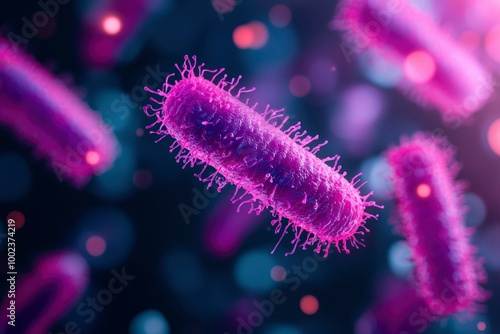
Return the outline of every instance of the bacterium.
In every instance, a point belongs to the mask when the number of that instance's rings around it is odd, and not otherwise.
[[[446,121],[455,121],[467,117],[481,108],[489,99],[493,92],[493,80],[480,63],[437,25],[429,15],[419,9],[409,1],[359,0],[343,0],[335,20],[338,28],[345,31],[344,40],[340,45],[341,50],[348,61],[354,56],[368,55],[370,50],[377,52],[386,60],[400,69],[405,75],[398,83],[399,88],[416,100],[423,104],[429,104],[439,109]]]
[[[474,257],[476,250],[469,242],[469,236],[473,233],[473,229],[466,229],[464,221],[465,206],[461,186],[452,182],[458,170],[453,158],[453,151],[442,137],[432,136],[422,133],[417,133],[410,139],[403,139],[401,145],[387,150],[387,157],[391,172],[395,195],[401,222],[396,226],[407,239],[415,262],[415,278],[420,293],[432,311],[443,316],[462,311],[472,311],[476,302],[485,300],[486,294],[478,283],[485,281],[486,275],[480,263]]]
[[[46,334],[49,330],[78,300],[87,287],[89,274],[87,265],[84,259],[76,253],[70,252],[55,252],[43,256],[37,260],[35,267],[31,273],[21,278],[19,282],[14,281],[15,298],[6,296],[2,306],[0,322],[0,333],[6,334],[15,333]],[[12,301],[15,301],[14,317],[8,317],[12,313],[9,308]],[[14,319],[14,325],[8,323]]]
[[[94,175],[105,171],[111,166],[117,153],[118,144],[110,128],[73,93],[65,86],[34,60],[20,50],[15,50],[13,45],[0,37],[0,124],[8,127],[19,137],[34,147],[36,155],[46,157],[50,167],[56,174],[60,180],[67,179],[77,187],[81,187]]]
[[[366,201],[371,194],[360,195],[358,184],[360,173],[348,182],[338,165],[339,156],[329,157],[321,160],[315,155],[326,142],[319,144],[312,148],[307,146],[317,139],[300,130],[300,122],[281,131],[287,120],[282,109],[274,110],[267,106],[262,114],[256,112],[257,103],[251,106],[238,100],[241,94],[255,90],[242,88],[234,96],[230,93],[236,88],[241,78],[227,80],[227,73],[215,83],[224,70],[203,70],[204,64],[196,67],[196,57],[186,57],[182,69],[176,64],[182,79],[171,84],[168,76],[162,90],[155,92],[146,87],[145,89],[160,96],[162,100],[150,99],[160,105],[156,109],[148,104],[144,109],[149,116],[156,117],[156,121],[147,128],[159,125],[155,133],[160,135],[160,140],[170,134],[175,140],[170,150],[180,149],[175,158],[185,166],[205,165],[199,174],[194,174],[203,182],[208,182],[208,187],[215,183],[220,191],[228,182],[237,186],[231,201],[239,204],[238,212],[243,205],[248,205],[250,211],[259,214],[267,207],[271,207],[271,213],[277,218],[272,221],[276,234],[282,229],[281,218],[288,218],[279,243],[290,226],[294,232],[293,249],[289,254],[294,252],[305,230],[306,236],[301,248],[316,244],[315,252],[319,253],[323,250],[325,258],[331,244],[348,253],[347,242],[356,248],[360,243],[355,236],[364,234],[366,218],[378,216],[366,213],[364,208],[377,205],[372,201]],[[209,175],[203,175],[209,165],[216,170]],[[206,73],[213,73],[210,80],[203,78]],[[326,165],[326,161],[334,161],[334,167]]]

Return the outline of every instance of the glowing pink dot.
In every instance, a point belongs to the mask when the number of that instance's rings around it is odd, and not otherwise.
[[[404,61],[404,72],[407,78],[411,81],[417,83],[424,83],[430,80],[434,75],[436,68],[435,62],[431,56],[427,53],[423,51],[415,51],[408,55]]]
[[[424,199],[429,197],[431,193],[431,189],[429,185],[424,183],[417,185],[417,187],[416,192],[419,197]]]
[[[89,254],[93,256],[99,256],[103,254],[105,252],[106,248],[106,242],[102,237],[98,236],[92,236],[87,240],[86,245],[86,249]]]
[[[489,126],[487,135],[488,139],[488,143],[490,147],[494,153],[500,156],[500,119],[497,119]]]
[[[487,53],[491,58],[497,62],[500,62],[500,24],[494,27],[486,34],[484,42],[485,44],[485,48]]]
[[[304,76],[299,75],[294,77],[290,80],[289,87],[290,92],[295,96],[300,97],[307,95],[310,91],[311,86],[310,82],[308,78]]]
[[[102,27],[105,33],[106,33],[110,35],[114,35],[120,32],[122,27],[122,25],[121,21],[118,17],[114,16],[109,16],[105,17],[102,23]]]
[[[288,25],[290,23],[292,16],[291,10],[287,6],[280,4],[279,4],[272,7],[269,12],[269,17],[270,21],[274,26],[279,27],[284,27]]]
[[[486,325],[483,321],[481,321],[477,323],[477,328],[479,331],[483,331],[485,330],[487,326]]]
[[[233,40],[236,46],[241,49],[259,49],[263,47],[267,44],[269,37],[269,33],[267,27],[262,23],[257,21],[253,21],[245,25],[241,25],[236,28],[233,32]]]
[[[97,152],[93,151],[88,151],[85,157],[86,161],[89,165],[93,165],[93,166],[98,164],[100,160],[100,156]]]
[[[283,281],[286,277],[286,271],[282,266],[276,265],[271,270],[271,277],[274,281],[279,282]]]
[[[23,213],[19,211],[11,211],[7,216],[7,223],[9,219],[10,219],[14,220],[16,229],[19,229],[23,227],[25,223],[25,217]]]
[[[136,130],[136,134],[138,137],[142,137],[144,134],[144,130],[140,128]]]
[[[306,315],[311,315],[315,314],[318,310],[319,308],[319,304],[318,300],[315,296],[311,295],[305,295],[307,296],[302,297],[300,301],[300,307],[303,313],[308,314]]]

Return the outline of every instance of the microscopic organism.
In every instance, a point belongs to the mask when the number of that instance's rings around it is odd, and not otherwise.
[[[155,133],[160,136],[160,140],[168,135],[175,139],[170,150],[180,149],[176,156],[176,160],[186,166],[204,165],[201,171],[195,175],[210,187],[215,183],[220,191],[228,182],[237,186],[231,202],[239,205],[238,210],[247,205],[249,213],[260,213],[269,206],[275,218],[272,222],[277,234],[284,227],[280,241],[290,227],[295,235],[292,241],[294,253],[304,233],[305,239],[300,246],[316,245],[315,251],[327,256],[330,244],[348,253],[347,242],[356,247],[361,243],[355,236],[364,234],[366,218],[377,217],[365,211],[366,207],[377,206],[375,202],[367,200],[371,193],[361,196],[359,189],[360,173],[349,182],[338,164],[339,156],[320,159],[315,155],[327,142],[320,143],[313,147],[309,146],[319,136],[311,136],[301,129],[300,122],[290,126],[284,126],[288,119],[284,114],[283,109],[275,110],[268,105],[261,114],[256,111],[257,103],[252,106],[239,100],[241,94],[255,90],[241,87],[234,96],[230,93],[238,86],[241,76],[228,80],[224,70],[203,70],[204,64],[197,66],[196,57],[190,58],[186,56],[182,69],[176,64],[182,79],[171,84],[169,80],[174,74],[168,76],[162,90],[154,91],[145,89],[162,97],[161,101],[151,98],[159,107],[148,105],[143,109],[147,115],[157,118],[148,128],[157,127]],[[203,175],[210,165],[216,171]],[[282,218],[288,218],[287,224],[282,224]],[[327,161],[334,161],[333,166],[326,165]],[[212,74],[210,79],[203,78],[208,73]]]
[[[453,182],[458,169],[453,156],[453,151],[443,137],[433,136],[423,133],[418,133],[409,139],[403,139],[400,146],[387,150],[387,159],[391,170],[391,174],[400,220],[396,225],[398,230],[406,237],[415,263],[415,277],[419,292],[428,305],[436,314],[447,315],[462,311],[473,310],[477,301],[485,300],[486,294],[479,284],[487,279],[480,263],[474,256],[475,248],[470,244],[469,237],[474,231],[466,228],[464,220],[465,209],[461,185]]]
[[[110,168],[116,157],[118,148],[118,142],[107,124],[67,87],[33,59],[22,51],[17,49],[6,40],[0,38],[0,125],[6,126],[20,138],[32,146],[35,151],[35,155],[47,158],[49,166],[56,174],[60,180],[65,179],[78,187],[85,185],[92,176],[103,172]]]

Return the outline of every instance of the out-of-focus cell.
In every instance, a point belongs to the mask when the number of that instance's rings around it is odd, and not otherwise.
[[[341,139],[346,149],[353,155],[360,156],[366,156],[374,146],[378,122],[383,115],[385,102],[383,97],[379,90],[371,86],[365,85],[358,85],[349,88],[343,93],[337,110],[332,114],[331,121],[331,127],[332,131],[337,137]]]
[[[31,185],[32,176],[28,165],[22,157],[16,154],[10,153],[2,153],[0,156],[0,201],[5,202],[13,202],[22,198],[28,191]]]
[[[231,194],[223,198],[218,200],[217,204],[207,218],[203,234],[203,242],[207,250],[212,254],[219,257],[227,257],[236,253],[248,235],[259,226],[261,216],[255,215],[250,215],[245,212],[237,212],[236,207],[230,204]]]
[[[286,26],[290,23],[292,18],[292,14],[290,9],[287,5],[279,4],[272,7],[269,12],[269,19],[272,24],[277,27],[281,28]]]
[[[93,256],[99,256],[101,255],[105,252],[106,248],[106,242],[102,237],[98,236],[91,236],[91,237],[87,239],[86,245],[86,249],[89,254]]]
[[[108,126],[92,111],[69,89],[61,82],[52,76],[49,72],[20,50],[16,49],[8,42],[0,38],[0,124],[7,126],[21,139],[33,146],[35,150],[35,155],[47,158],[50,169],[55,173],[59,180],[67,179],[77,187],[83,187],[93,175],[102,173],[110,167],[114,161],[118,148],[118,143]],[[88,159],[90,151],[92,159]]]
[[[489,56],[495,61],[500,63],[500,24],[499,24],[495,26],[486,34],[484,41],[486,51]]]
[[[279,282],[283,281],[286,277],[287,276],[286,269],[279,265],[275,265],[277,266],[272,267],[270,274],[272,279],[277,282]]]
[[[403,70],[405,75],[398,84],[399,88],[412,99],[435,107],[440,111],[444,119],[457,118],[466,118],[483,107],[493,94],[492,78],[480,62],[436,24],[432,17],[415,6],[409,1],[398,2],[397,6],[384,0],[346,0],[341,2],[336,19],[337,27],[345,31],[340,48],[347,62],[367,51],[375,51],[387,61]]]
[[[169,324],[165,318],[162,313],[156,310],[147,310],[140,313],[133,318],[130,325],[130,334],[170,334],[170,328]]]
[[[472,30],[467,30],[460,34],[460,35],[458,40],[463,47],[469,50],[473,51],[477,49],[479,47],[481,38],[480,35],[476,32]]]
[[[38,258],[32,271],[28,274],[23,276],[16,282],[9,284],[14,284],[15,296],[15,327],[6,323],[11,320],[8,317],[11,298],[5,298],[0,311],[0,332],[6,334],[28,333],[33,334],[47,334],[49,330],[78,300],[87,287],[89,276],[88,266],[83,258],[76,253],[68,252],[54,252]]]
[[[486,217],[487,211],[486,205],[483,199],[478,195],[474,193],[465,193],[465,204],[468,209],[466,215],[466,222],[467,226],[473,226],[473,227],[481,225]]]
[[[378,52],[374,50],[366,50],[360,57],[359,65],[363,74],[373,83],[385,88],[394,87],[401,79],[403,75],[403,69],[390,61],[383,58],[383,56]]]
[[[390,181],[391,176],[387,160],[379,156],[375,156],[364,160],[361,167],[362,174],[367,178],[368,184],[366,185],[370,191],[374,191],[374,198],[385,200],[391,197],[393,189],[392,185]]]

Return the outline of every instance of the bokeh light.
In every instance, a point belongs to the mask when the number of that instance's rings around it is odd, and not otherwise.
[[[103,19],[102,26],[104,32],[110,35],[114,35],[118,34],[121,30],[122,26],[122,24],[121,20],[117,17],[113,15],[109,15],[111,16],[107,16]]]
[[[98,152],[94,151],[88,151],[85,156],[86,161],[88,164],[93,166],[98,164],[100,160],[100,156]]]
[[[236,46],[241,49],[260,49],[264,47],[267,43],[269,39],[269,32],[267,27],[262,23],[258,21],[253,21],[243,25],[241,25],[235,28],[233,32],[233,40]]]
[[[420,184],[419,184],[416,189],[416,193],[420,198],[424,199],[429,197],[431,193],[431,189],[429,185],[424,183]]]
[[[19,211],[16,210],[9,213],[8,212],[6,219],[8,223],[9,218],[10,219],[13,219],[15,222],[15,228],[18,229],[22,228],[24,226],[25,222],[25,217],[23,213]]]
[[[396,275],[400,277],[408,277],[412,271],[414,267],[414,263],[412,260],[411,250],[410,249],[407,242],[403,240],[401,240],[392,244],[389,249],[388,254],[388,262],[392,272]]]
[[[92,236],[87,240],[86,245],[86,249],[89,254],[93,256],[99,256],[103,254],[105,252],[106,248],[106,242],[102,237],[98,236]]]
[[[140,313],[133,318],[130,325],[130,334],[170,334],[170,328],[169,324],[165,318],[162,313],[156,310],[147,310]]]
[[[269,19],[272,24],[277,27],[281,28],[286,26],[290,23],[292,18],[292,14],[290,9],[288,6],[281,4],[277,4],[270,9],[269,14]]]
[[[266,252],[258,250],[253,250],[242,254],[238,259],[234,269],[234,277],[239,286],[246,290],[253,292],[261,292],[269,290],[277,283],[270,277],[269,273],[275,265],[275,258]]]
[[[415,83],[423,83],[427,82],[432,79],[435,73],[436,69],[436,65],[434,60],[427,52],[418,50],[411,53],[405,58],[403,67],[405,75],[409,80]]]
[[[300,75],[299,75],[292,77],[289,84],[289,88],[291,93],[295,96],[299,97],[303,97],[307,95],[309,93],[311,86],[309,79],[307,77]]]
[[[491,149],[496,155],[500,156],[500,118],[492,122],[489,127],[487,131],[487,133],[488,143]]]
[[[279,282],[283,281],[286,277],[287,276],[285,268],[279,265],[275,265],[277,266],[272,267],[271,272],[271,278],[277,282]]]
[[[316,313],[317,312],[319,308],[319,304],[318,300],[315,296],[311,295],[306,295],[301,298],[300,303],[300,308],[303,313],[308,315],[312,315]]]

